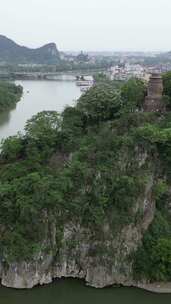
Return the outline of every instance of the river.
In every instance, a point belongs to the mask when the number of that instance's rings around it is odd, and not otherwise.
[[[165,295],[151,293],[141,290],[134,288],[114,288],[114,287],[102,289],[96,289],[88,287],[81,281],[68,279],[66,280],[60,280],[46,286],[40,287],[36,287],[31,290],[16,290],[0,287],[0,304],[171,304],[171,294],[163,294]]]
[[[171,303],[171,294],[165,294],[163,295],[150,293],[134,288],[107,288],[99,290],[85,286],[84,282],[76,280],[72,280],[60,280],[46,286],[33,288],[32,290],[16,290],[0,287],[0,304],[80,304],[160,304],[167,304]],[[0,115],[0,139],[5,138],[10,135],[14,135],[19,131],[23,131],[25,122],[38,112],[45,110],[56,110],[61,112],[67,104],[69,105],[73,105],[75,100],[80,96],[80,89],[76,86],[74,82],[65,80],[61,81],[18,81],[17,84],[21,84],[25,90],[21,101],[17,103],[16,107],[10,111],[6,112]]]
[[[22,85],[24,89],[23,95],[21,99],[11,111],[6,111],[0,114],[0,140],[9,136],[14,135],[19,131],[23,131],[26,121],[34,115],[39,112],[45,110],[55,110],[60,112],[64,109],[66,105],[73,105],[75,100],[81,95],[80,88],[76,86],[75,82],[69,78],[68,80],[54,81],[16,81],[16,84]]]

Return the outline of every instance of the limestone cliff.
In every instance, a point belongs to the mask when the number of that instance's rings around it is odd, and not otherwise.
[[[53,217],[53,222],[49,222],[47,215],[45,222],[45,238],[40,251],[33,260],[28,262],[24,261],[8,263],[5,260],[0,262],[0,274],[2,281],[2,285],[14,288],[31,288],[36,285],[49,283],[56,278],[69,277],[85,279],[88,285],[99,288],[115,284],[119,284],[129,286],[137,284],[133,279],[133,272],[132,267],[133,261],[132,254],[136,251],[138,246],[141,242],[143,234],[146,231],[153,219],[155,210],[155,202],[152,197],[152,190],[154,182],[154,174],[150,175],[143,194],[138,198],[132,214],[134,218],[134,223],[127,224],[119,232],[114,231],[106,218],[106,223],[102,225],[100,233],[90,228],[81,227],[79,223],[71,221],[64,225],[60,246],[57,242],[57,231],[58,223]],[[147,155],[144,153],[138,153],[137,155],[140,168],[146,161]],[[141,211],[141,218],[136,221],[136,215]],[[48,244],[50,248],[48,252],[44,249]]]
[[[4,286],[19,288],[30,288],[38,284],[50,283],[55,278],[68,277],[83,278],[89,285],[100,288],[115,284],[142,286],[144,282],[171,281],[171,222],[170,218],[171,184],[171,113],[149,112],[142,112],[142,105],[144,101],[145,84],[138,80],[134,79],[123,85],[121,89],[113,87],[113,83],[98,87],[94,87],[82,96],[75,107],[67,107],[61,115],[53,111],[46,111],[39,113],[27,122],[25,129],[25,134],[9,138],[4,142],[0,156],[0,277]]]

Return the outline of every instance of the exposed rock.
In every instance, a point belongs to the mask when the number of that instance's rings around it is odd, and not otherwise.
[[[153,183],[152,176],[145,190],[144,196],[137,201],[137,208],[143,211],[143,215],[139,222],[134,224],[130,224],[126,226],[118,233],[114,232],[107,222],[102,228],[102,238],[97,238],[95,233],[90,229],[86,229],[75,223],[68,223],[64,228],[62,241],[59,248],[54,251],[53,248],[57,245],[55,239],[56,229],[55,225],[51,225],[51,230],[50,234],[52,239],[51,243],[52,249],[51,253],[46,254],[42,251],[36,256],[34,260],[30,262],[12,263],[8,265],[5,263],[0,263],[0,272],[2,280],[2,285],[15,288],[31,288],[36,285],[40,285],[50,283],[55,278],[68,277],[85,279],[87,284],[97,288],[101,288],[106,286],[116,284],[129,285],[135,285],[132,278],[132,262],[131,255],[137,248],[141,241],[144,230],[146,230],[153,219],[155,207],[155,203],[152,200],[151,191]],[[50,241],[47,238],[47,243]]]

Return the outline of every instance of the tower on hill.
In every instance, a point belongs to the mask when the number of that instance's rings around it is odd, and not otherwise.
[[[157,73],[153,73],[150,78],[147,93],[147,95],[145,99],[144,107],[144,111],[149,112],[161,112],[165,111],[165,106],[162,99],[163,89],[163,83],[161,75]]]

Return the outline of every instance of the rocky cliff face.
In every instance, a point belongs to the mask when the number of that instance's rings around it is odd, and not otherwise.
[[[42,244],[42,248],[32,261],[28,262],[25,261],[7,264],[4,260],[0,262],[0,276],[2,280],[2,285],[14,288],[31,288],[38,284],[46,284],[52,282],[54,278],[68,277],[85,279],[88,285],[99,288],[115,284],[132,285],[136,284],[133,280],[132,268],[133,260],[132,255],[136,250],[141,241],[143,234],[153,220],[155,208],[155,203],[152,198],[152,189],[155,177],[151,175],[148,180],[144,194],[139,197],[133,211],[133,215],[135,219],[134,223],[128,224],[122,228],[119,232],[114,231],[107,220],[103,225],[99,235],[98,231],[92,231],[94,229],[81,227],[78,223],[72,222],[65,224],[62,234],[61,242],[57,243],[57,229],[58,223],[54,218],[53,222],[49,222],[48,217],[45,222],[46,238]],[[139,158],[140,167],[145,161],[146,155],[142,154]],[[48,244],[51,249],[47,252],[43,248]],[[136,216],[137,212],[141,212],[141,216],[137,221]]]

